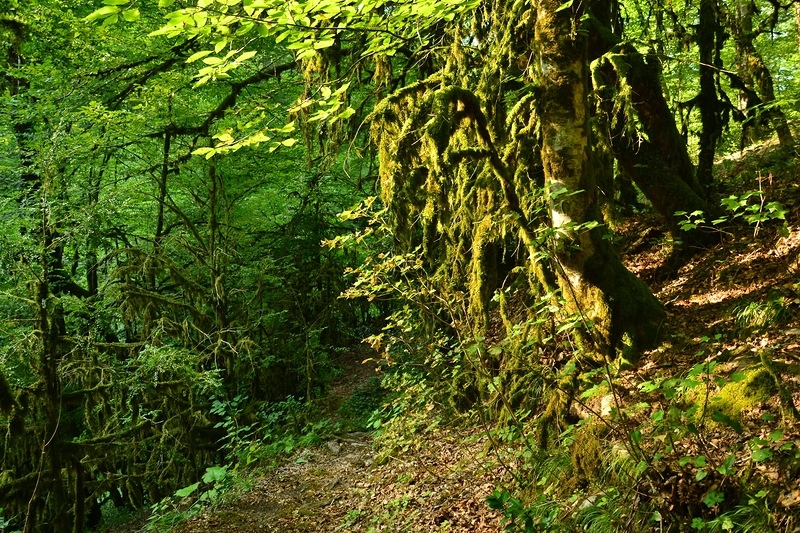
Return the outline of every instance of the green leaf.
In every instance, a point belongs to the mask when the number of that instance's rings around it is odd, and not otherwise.
[[[695,478],[698,482],[702,480],[706,477],[707,477],[708,473],[705,469],[702,469],[697,471]]]
[[[696,517],[697,518],[693,518],[691,525],[692,529],[701,530],[705,528],[706,524],[704,520],[702,518]]]
[[[220,143],[229,144],[233,143],[235,139],[234,138],[230,133],[222,133],[217,135],[213,136],[220,141]]]
[[[743,434],[743,429],[740,423],[718,410],[714,410],[711,417],[713,421],[724,424],[733,429],[738,434]]]
[[[346,109],[336,117],[338,119],[345,120],[349,118],[354,114],[355,114],[355,110],[351,107],[349,107]]]
[[[130,22],[134,22],[140,19],[140,11],[137,9],[130,9],[122,12],[122,15],[125,21]]]
[[[218,466],[212,466],[208,467],[202,479],[204,483],[208,483],[217,482],[223,480],[227,475],[227,468]]]
[[[725,497],[723,493],[717,491],[712,489],[708,491],[707,495],[702,500],[705,505],[709,508],[711,508],[720,503],[724,501]]]
[[[175,492],[175,496],[182,498],[186,497],[190,495],[196,491],[200,484],[201,483],[197,482],[193,484],[178,490]]]
[[[281,142],[282,145],[288,147],[290,147],[296,144],[297,140],[293,138],[289,138],[282,141]]]
[[[105,6],[98,9],[87,16],[83,20],[87,22],[91,22],[108,16],[119,12],[119,8],[115,6]]]
[[[206,157],[206,159],[210,159],[217,151],[212,147],[202,147],[193,151],[191,155],[201,155]]]
[[[716,469],[720,474],[728,476],[736,473],[735,464],[736,458],[734,454],[729,454],[725,459],[721,465]]]
[[[784,436],[784,431],[780,430],[776,430],[769,434],[767,438],[771,441],[774,442],[783,438]]]
[[[104,0],[102,4],[109,6],[117,6],[126,5],[130,3],[130,0]]]
[[[326,39],[314,42],[314,46],[313,44],[314,49],[318,50],[327,48],[331,47],[335,43],[335,39]]]
[[[752,458],[754,462],[759,462],[764,461],[772,457],[772,451],[768,448],[760,448],[752,451]]]
[[[568,1],[560,5],[555,11],[556,13],[561,11],[564,10],[571,8],[573,4],[573,0],[568,0]]]
[[[207,50],[203,50],[205,51],[200,51],[193,54],[186,60],[186,63],[191,63],[208,55],[214,52]]]
[[[235,62],[243,62],[255,56],[258,53],[255,51],[248,51],[244,52],[236,58]]]
[[[114,14],[104,20],[102,24],[102,27],[107,27],[117,23],[119,19],[119,15],[118,14]]]
[[[174,4],[176,0],[159,0],[158,5],[159,9],[160,8],[168,7]]]

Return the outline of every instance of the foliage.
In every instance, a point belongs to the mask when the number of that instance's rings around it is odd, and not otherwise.
[[[337,332],[364,328],[352,304],[336,299],[343,286],[340,273],[352,258],[319,248],[319,242],[343,230],[334,215],[360,196],[333,155],[327,163],[309,169],[303,153],[290,137],[294,130],[273,115],[286,113],[302,90],[291,83],[298,78],[290,51],[263,42],[257,51],[280,65],[237,65],[222,82],[191,88],[194,65],[185,62],[200,43],[169,44],[146,36],[161,25],[156,5],[107,2],[102,8],[45,0],[3,8],[0,143],[0,216],[4,221],[0,263],[9,276],[0,281],[0,381],[3,385],[0,501],[12,526],[47,532],[97,527],[104,507],[144,509],[200,477],[206,467],[227,458],[231,468],[258,455],[245,443],[255,425],[237,420],[294,394],[308,404],[323,391],[331,370],[328,354],[357,340]],[[217,142],[230,148],[230,132],[245,129],[254,148],[261,130],[280,151],[238,151],[223,148],[211,159],[194,155]],[[52,481],[48,488],[36,482],[41,476]],[[53,497],[37,497],[43,489]]]
[[[762,350],[759,369],[746,376],[723,373],[706,338],[681,376],[664,375],[644,383],[633,402],[623,401],[617,373],[637,364],[642,350],[659,342],[665,315],[649,288],[622,265],[601,212],[616,217],[612,201],[638,186],[671,231],[680,226],[694,245],[714,242],[694,237],[744,221],[757,237],[766,224],[792,217],[791,205],[769,200],[759,168],[758,190],[723,195],[720,214],[709,200],[726,187],[712,176],[715,156],[777,132],[779,144],[791,149],[790,120],[796,116],[796,21],[784,5],[759,1],[731,7],[711,0],[684,3],[443,1],[105,0],[76,5],[63,0],[3,1],[0,19],[0,269],[7,274],[0,282],[0,526],[54,532],[97,527],[102,507],[152,509],[151,530],[163,529],[217,501],[241,469],[307,445],[342,427],[318,416],[315,403],[334,374],[333,355],[365,337],[380,354],[386,379],[363,386],[339,411],[352,426],[379,429],[385,452],[413,449],[420,431],[443,424],[476,419],[516,468],[517,490],[499,490],[489,503],[506,514],[508,530],[618,530],[631,523],[660,528],[686,519],[693,529],[776,528],[769,514],[777,492],[758,468],[797,467],[795,442],[768,420],[723,457],[709,448],[711,428],[745,434],[740,409],[777,391],[784,423],[798,414],[778,363]],[[751,337],[789,320],[791,301],[778,294],[765,301],[745,301],[732,309],[737,328]],[[409,505],[398,499],[387,522]]]
[[[166,497],[153,505],[144,532],[159,532],[167,530],[182,522],[219,503],[224,495],[231,487],[234,482],[232,477],[225,467],[213,466],[207,468],[202,480],[177,490],[172,496]]]
[[[713,219],[710,223],[716,227],[737,219],[741,219],[749,225],[754,226],[754,238],[758,236],[759,231],[763,224],[770,221],[781,220],[785,221],[788,212],[780,202],[776,201],[767,202],[763,190],[745,192],[740,195],[733,194],[721,200],[721,204],[729,214]],[[691,231],[705,224],[704,213],[698,210],[691,213],[680,211],[675,212],[675,217],[683,217],[678,226],[684,231]]]
[[[338,410],[338,414],[343,417],[357,430],[366,430],[373,429],[381,423],[375,419],[386,399],[387,391],[383,386],[381,377],[376,376],[354,390],[352,395],[344,401]]]
[[[706,338],[698,356],[706,355],[706,361],[696,365],[680,378],[671,377],[642,383],[640,401],[595,412],[567,429],[559,438],[557,445],[547,450],[534,450],[525,466],[531,472],[522,478],[535,482],[523,485],[524,501],[506,489],[498,489],[487,501],[492,508],[501,510],[505,518],[507,531],[570,531],[577,527],[600,531],[649,531],[653,527],[669,528],[691,523],[692,529],[709,531],[746,530],[775,530],[775,519],[767,510],[769,479],[754,474],[756,466],[763,471],[798,468],[799,451],[780,428],[748,439],[746,444],[721,453],[707,445],[715,430],[711,420],[743,435],[744,430],[738,415],[773,395],[768,391],[732,409],[725,405],[726,391],[752,383],[760,373],[724,375],[711,355],[715,340]],[[523,428],[514,432],[516,447],[521,453],[532,446]],[[625,437],[599,453],[608,437],[623,432]],[[771,390],[778,386],[764,371]],[[598,389],[599,394],[607,394],[607,387]],[[591,392],[583,398],[591,401]],[[773,420],[765,413],[763,420]]]

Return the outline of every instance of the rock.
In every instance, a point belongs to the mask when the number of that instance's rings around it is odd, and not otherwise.
[[[608,394],[603,396],[601,400],[601,408],[600,412],[602,417],[608,417],[612,415],[614,411],[617,407],[614,395],[612,394]]]
[[[364,467],[364,459],[360,455],[356,454],[348,454],[344,459],[349,462],[352,466],[357,467]]]

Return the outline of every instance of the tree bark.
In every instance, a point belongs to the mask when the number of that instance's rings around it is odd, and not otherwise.
[[[795,13],[795,17],[797,34],[798,42],[798,52],[800,52],[800,2],[794,2]]]
[[[608,130],[608,142],[621,170],[635,182],[662,218],[671,236],[689,247],[703,247],[715,243],[719,234],[705,227],[688,232],[679,229],[679,219],[674,213],[701,211],[708,217],[717,216],[717,209],[706,201],[705,190],[695,176],[695,169],[662,91],[660,80],[660,65],[656,57],[645,58],[631,44],[622,44],[593,66],[594,89],[601,99],[600,110]],[[630,94],[628,114],[618,100],[622,94]]]
[[[716,71],[714,63],[714,56],[717,32],[717,9],[716,0],[700,0],[698,28],[696,38],[699,50],[700,91],[695,100],[700,113],[701,126],[697,172],[697,178],[704,187],[710,186],[713,181],[713,168],[716,146],[722,132],[722,122],[719,113],[720,104],[716,90]]]
[[[755,13],[755,6],[751,0],[738,0],[728,18],[728,26],[734,39],[737,59],[737,73],[746,87],[740,90],[740,110],[751,123],[743,125],[742,144],[749,144],[759,138],[758,125],[762,122],[768,122],[777,133],[780,145],[784,147],[794,147],[794,139],[785,116],[779,107],[772,105],[776,101],[773,79],[765,62],[755,46],[754,40],[757,34],[753,27],[753,17]],[[762,104],[768,107],[764,110],[754,110],[753,107]],[[753,98],[753,89],[756,89],[759,98]],[[753,134],[748,138],[749,131]]]
[[[589,353],[599,362],[605,362],[617,355],[628,361],[635,358],[637,350],[654,344],[664,315],[661,306],[646,286],[626,269],[604,240],[602,227],[589,230],[580,228],[584,223],[599,220],[596,179],[597,169],[592,168],[589,122],[588,79],[588,52],[587,39],[576,26],[583,13],[577,3],[570,9],[560,9],[560,0],[541,0],[538,5],[535,27],[535,49],[539,52],[540,82],[543,92],[541,105],[542,157],[546,185],[552,193],[567,192],[550,200],[550,211],[553,225],[561,236],[556,253],[558,281],[569,311],[579,314],[588,331],[584,335]]]

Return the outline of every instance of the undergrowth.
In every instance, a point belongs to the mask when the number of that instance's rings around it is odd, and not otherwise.
[[[489,439],[488,455],[506,470],[505,482],[487,500],[488,506],[501,513],[506,533],[590,531],[594,532],[780,532],[798,529],[796,476],[800,473],[800,441],[796,430],[797,412],[784,378],[790,371],[763,343],[752,348],[754,356],[732,365],[725,342],[731,340],[728,329],[699,339],[689,367],[641,375],[623,372],[610,361],[598,366],[582,355],[579,328],[586,326],[557,306],[558,296],[530,294],[526,288],[495,292],[487,332],[466,321],[457,300],[438,296],[436,278],[409,257],[387,257],[358,271],[359,280],[349,296],[393,297],[402,302],[417,302],[395,312],[382,332],[368,340],[383,353],[385,387],[392,392],[379,417],[379,456],[384,460],[420,447],[424,436],[446,424],[480,424]],[[782,235],[790,230],[787,208],[760,190],[728,195],[722,202],[727,214],[711,222],[722,232],[738,231],[752,239],[765,238],[767,227]],[[754,338],[790,321],[797,295],[775,290],[763,299],[753,295],[729,307],[734,331],[739,338]],[[700,212],[685,215],[685,230],[707,223]],[[739,222],[751,229],[735,229]]]

